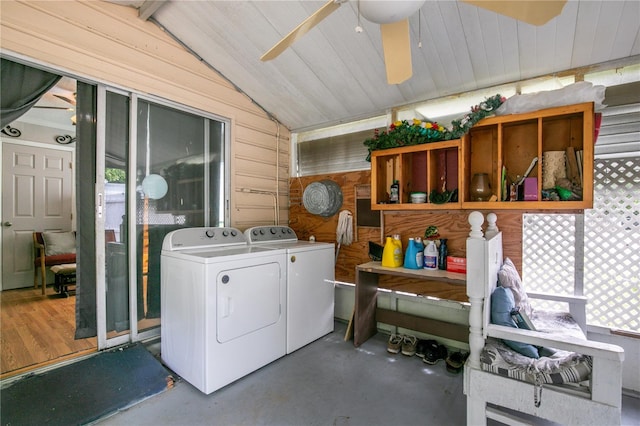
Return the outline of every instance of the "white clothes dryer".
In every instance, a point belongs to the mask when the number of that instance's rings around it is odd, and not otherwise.
[[[250,228],[245,231],[245,236],[252,246],[267,247],[276,251],[284,249],[286,253],[287,301],[287,324],[286,353],[288,354],[312,342],[334,330],[335,282],[335,244],[299,240],[293,229],[287,226],[258,226]]]
[[[285,355],[286,347],[286,268],[284,260],[284,251],[249,245],[242,232],[234,228],[184,228],[168,233],[163,242],[161,258],[161,357],[168,367],[204,393],[208,394],[240,378]]]

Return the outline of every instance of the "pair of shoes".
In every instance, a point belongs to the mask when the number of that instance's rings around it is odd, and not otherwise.
[[[461,372],[464,366],[464,364],[469,354],[469,353],[454,352],[449,355],[446,359],[446,368],[449,372],[457,374]]]
[[[447,350],[445,346],[437,343],[435,340],[427,340],[425,343],[425,349],[423,361],[424,362],[431,365],[437,364],[437,362],[443,359],[447,358]]]
[[[387,345],[387,352],[392,353],[396,354],[400,352],[403,341],[403,335],[392,334],[389,338]]]
[[[402,350],[402,354],[408,356],[412,356],[416,354],[417,338],[414,336],[408,335],[404,335],[403,337]]]
[[[428,340],[419,339],[417,343],[416,348],[416,355],[421,358],[425,358],[425,353],[428,346]]]

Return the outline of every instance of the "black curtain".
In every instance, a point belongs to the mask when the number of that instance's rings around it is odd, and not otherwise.
[[[40,98],[58,82],[61,76],[37,69],[2,58],[0,65],[0,128],[3,128],[20,117],[36,104]]]
[[[97,87],[89,84],[77,82],[77,99],[76,112],[77,120],[76,135],[77,139],[76,148],[76,193],[77,225],[77,252],[76,257],[77,269],[76,304],[76,328],[75,339],[97,336],[96,283],[95,219],[95,196],[94,192],[96,171],[96,147]]]

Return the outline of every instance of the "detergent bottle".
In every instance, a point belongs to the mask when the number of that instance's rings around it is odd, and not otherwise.
[[[414,238],[410,237],[409,239],[407,248],[405,253],[404,262],[404,267],[410,269],[418,269],[418,265],[416,263],[417,247]]]
[[[423,254],[424,246],[420,237],[414,238],[410,238],[406,253],[405,252],[404,267],[410,269],[423,269]]]
[[[402,267],[403,265],[403,249],[401,240],[399,234],[395,234],[394,236],[393,234],[393,241],[395,245],[394,249],[393,254],[394,267]]]
[[[438,266],[438,250],[436,246],[435,241],[431,240],[427,245],[424,251],[424,269],[435,270]]]
[[[394,256],[394,252],[396,245],[392,237],[388,236],[387,235],[385,244],[383,250],[381,266],[386,267],[395,267]]]

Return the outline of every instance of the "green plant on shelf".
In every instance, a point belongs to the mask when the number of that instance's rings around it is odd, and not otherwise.
[[[423,121],[418,119],[397,121],[391,124],[388,129],[381,131],[375,128],[373,138],[365,140],[364,144],[368,149],[367,161],[370,161],[372,152],[378,150],[436,142],[446,140],[458,139],[470,130],[472,126],[482,119],[492,114],[506,99],[498,94],[474,106],[469,113],[459,120],[454,120],[450,130],[435,122],[429,121]]]

